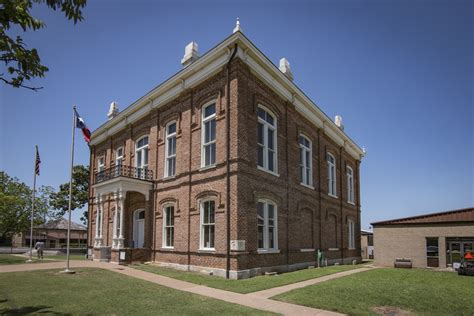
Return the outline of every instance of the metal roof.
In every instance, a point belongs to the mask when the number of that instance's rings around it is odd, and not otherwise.
[[[68,220],[64,219],[65,218],[61,218],[56,220],[51,220],[44,224],[36,226],[36,228],[52,229],[63,230],[67,230],[68,226]],[[83,225],[73,222],[71,222],[71,230],[81,230],[86,231],[87,227]]]
[[[385,225],[417,224],[436,223],[443,223],[466,222],[474,222],[474,207],[469,208],[454,210],[435,213],[420,215],[416,216],[390,220],[371,223],[372,226]]]

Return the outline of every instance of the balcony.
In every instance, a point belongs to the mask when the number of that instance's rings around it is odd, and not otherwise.
[[[94,184],[98,184],[112,179],[121,177],[142,180],[151,182],[153,179],[153,172],[145,168],[140,168],[128,166],[120,165],[115,166],[96,173],[94,179]]]

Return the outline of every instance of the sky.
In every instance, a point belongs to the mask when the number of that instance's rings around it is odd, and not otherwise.
[[[282,56],[289,60],[297,85],[329,116],[341,115],[348,135],[368,152],[361,165],[361,192],[362,228],[369,228],[370,222],[474,206],[474,112],[473,98],[474,76],[474,3],[467,1],[203,1],[89,1],[84,11],[85,20],[75,25],[60,13],[36,5],[32,15],[46,22],[46,29],[25,33],[14,30],[9,34],[20,34],[28,45],[38,49],[42,62],[50,69],[45,78],[32,80],[29,84],[45,87],[37,92],[0,85],[0,169],[30,185],[33,181],[34,145],[39,145],[42,163],[38,185],[50,185],[57,189],[61,183],[68,182],[70,159],[72,107],[74,104],[92,131],[105,122],[110,102],[118,101],[120,111],[181,69],[180,61],[187,43],[197,41],[201,55],[232,33],[236,17],[240,18],[243,33],[276,65]],[[75,164],[88,164],[90,155],[79,131],[76,135]],[[74,211],[73,220],[79,221],[80,212]]]

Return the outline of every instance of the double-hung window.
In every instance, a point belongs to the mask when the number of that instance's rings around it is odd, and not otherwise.
[[[105,159],[104,157],[100,157],[98,160],[97,167],[97,171],[100,172],[104,171],[105,169]]]
[[[135,159],[135,163],[137,170],[137,177],[140,178],[144,179],[146,176],[148,168],[148,163],[149,149],[148,145],[149,141],[148,135],[138,140],[136,144]]]
[[[168,205],[164,207],[163,230],[163,247],[168,248],[173,248],[174,246],[174,206],[172,205]]]
[[[312,158],[311,141],[304,136],[300,135],[299,137],[300,157],[300,176],[301,184],[308,186],[312,186]]]
[[[258,242],[258,250],[266,251],[278,249],[277,218],[277,209],[276,205],[272,202],[265,200],[260,200],[257,205],[257,220]]]
[[[336,162],[335,158],[332,154],[328,153],[327,154],[327,158],[328,178],[328,194],[335,197],[337,196],[336,185]]]
[[[123,147],[118,147],[115,153],[115,172],[116,176],[120,176],[121,175],[122,167],[124,156],[124,151]]]
[[[257,159],[258,167],[262,169],[273,173],[277,173],[277,126],[275,117],[266,110],[259,106],[257,111],[258,119],[258,123],[257,138],[258,146]]]
[[[201,163],[201,167],[213,166],[216,162],[216,107],[215,102],[205,107],[202,112],[202,143],[201,156],[202,158]]]
[[[166,127],[166,138],[165,161],[165,177],[173,177],[176,173],[176,122],[170,122]]]
[[[351,249],[355,249],[355,225],[353,220],[348,220],[348,248]]]
[[[201,202],[201,208],[200,212],[201,222],[200,247],[201,249],[208,250],[214,250],[215,246],[214,247],[215,235],[215,201],[211,200]]]
[[[347,167],[346,175],[347,177],[347,195],[348,203],[350,203],[354,204],[354,185],[353,174],[353,170],[351,167]]]

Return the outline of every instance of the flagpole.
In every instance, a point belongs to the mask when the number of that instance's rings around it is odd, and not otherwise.
[[[68,218],[67,242],[67,252],[66,269],[62,272],[64,273],[73,274],[76,272],[72,270],[70,270],[69,260],[70,262],[70,239],[71,217],[72,194],[73,169],[74,157],[74,147],[75,133],[76,117],[75,113],[76,108],[77,107],[73,106],[73,111],[72,130],[72,134],[71,157],[70,174],[69,195]]]
[[[34,179],[33,186],[32,199],[31,214],[30,233],[30,245],[29,258],[26,262],[33,262],[32,258],[33,238],[33,233],[34,213],[35,200],[36,180],[36,156],[38,151],[37,146],[38,145],[35,145],[36,151],[35,150],[34,169]]]

